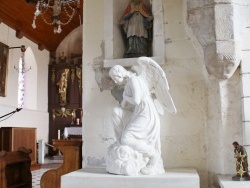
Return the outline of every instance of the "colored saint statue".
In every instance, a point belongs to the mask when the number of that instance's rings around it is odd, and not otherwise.
[[[149,42],[152,38],[152,23],[153,17],[149,8],[147,8],[145,4],[140,0],[131,0],[130,4],[127,7],[121,19],[120,18],[120,23],[123,27],[123,29],[126,35],[126,48],[124,56],[124,58],[128,58],[144,56],[149,56]]]

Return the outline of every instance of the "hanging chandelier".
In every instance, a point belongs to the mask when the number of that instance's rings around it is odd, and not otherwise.
[[[74,16],[80,8],[80,0],[38,0],[36,4],[36,12],[35,10],[32,26],[35,30],[36,26],[36,18],[41,15],[42,20],[47,24],[53,26],[54,31],[55,35],[57,33],[61,33],[62,29],[61,26],[66,25],[70,23]]]

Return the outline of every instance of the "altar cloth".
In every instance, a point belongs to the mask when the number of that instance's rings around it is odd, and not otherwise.
[[[82,127],[65,127],[64,132],[64,137],[67,138],[70,136],[68,135],[82,135]]]
[[[164,188],[168,187],[175,188],[179,188],[183,187],[188,188],[199,188],[200,184],[199,175],[195,169],[184,169],[186,168],[178,169],[167,169],[165,173],[160,175],[150,175],[130,176],[116,175],[107,173],[104,168],[84,168],[61,176],[61,188],[85,188],[83,187],[92,188]]]

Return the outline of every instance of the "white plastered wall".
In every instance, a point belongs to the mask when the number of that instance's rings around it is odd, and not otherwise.
[[[170,87],[170,91],[177,108],[178,113],[174,115],[167,114],[161,118],[161,132],[162,154],[165,168],[189,167],[197,169],[200,177],[201,187],[212,187],[216,184],[215,175],[219,173],[226,174],[234,173],[234,167],[233,150],[231,142],[242,139],[240,91],[240,81],[239,70],[228,80],[224,81],[209,77],[205,70],[203,57],[201,55],[202,50],[197,40],[190,29],[186,24],[186,9],[185,0],[162,0],[164,20],[165,62],[163,67],[167,75]],[[111,122],[111,114],[113,107],[117,106],[117,101],[111,96],[110,91],[105,90],[101,92],[95,80],[95,74],[92,68],[93,59],[102,55],[100,46],[105,37],[105,25],[104,25],[106,1],[98,0],[97,1],[85,0],[84,5],[83,52],[83,132],[84,145],[83,148],[84,166],[105,166],[104,158],[106,149],[114,140]]]
[[[36,95],[37,93],[35,104],[36,102],[36,109],[25,108],[6,120],[0,122],[1,127],[37,127],[37,140],[42,139],[47,142],[48,140],[48,115],[47,111],[48,97],[47,82],[49,56],[49,52],[45,50],[43,51],[38,50],[37,45],[24,37],[21,39],[16,38],[16,34],[14,30],[1,23],[0,26],[0,41],[10,47],[14,47],[24,45],[26,46],[26,48],[30,47],[34,55],[36,62],[36,69],[35,66],[33,70],[37,72],[37,83],[29,82],[33,84],[33,87],[37,88]],[[7,93],[6,97],[0,97],[0,115],[4,115],[13,111],[17,109],[18,77],[18,73],[14,66],[18,68],[18,62],[21,55],[20,49],[13,49],[9,51],[8,71],[7,78]],[[31,66],[31,71],[33,71]],[[29,63],[26,64],[29,65]]]
[[[106,120],[109,113],[112,109],[112,105],[115,105],[115,102],[108,91],[101,92],[95,80],[95,74],[92,68],[93,59],[96,57],[101,55],[101,51],[100,44],[102,43],[104,32],[104,22],[103,18],[104,12],[104,1],[100,0],[92,1],[88,0],[84,2],[83,31],[83,70],[82,68],[83,76],[83,138],[84,142],[83,147],[83,158],[85,166],[92,165],[98,166],[103,165],[104,161],[103,159],[106,147],[108,146],[108,143],[102,140],[105,128],[108,127]]]
[[[186,31],[187,30],[185,22],[185,6],[184,1],[180,0],[175,1],[163,1],[164,22],[166,59],[165,70],[170,85],[171,93],[177,109],[177,113],[175,116],[169,115],[165,115],[163,118],[161,127],[162,131],[161,135],[163,156],[164,163],[166,168],[189,167],[195,168],[198,172],[200,176],[201,185],[207,184],[207,173],[206,138],[206,116],[208,111],[207,102],[207,81],[206,74],[204,74],[204,68],[198,55],[197,50],[194,46],[191,34]]]

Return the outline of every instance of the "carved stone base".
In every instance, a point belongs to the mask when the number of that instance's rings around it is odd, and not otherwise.
[[[232,179],[234,181],[250,181],[250,177],[245,177],[233,176]]]
[[[115,142],[114,144],[110,145],[108,149],[107,148],[106,163],[106,169],[108,173],[115,174],[126,175],[130,176],[137,175],[153,175],[162,174],[165,172],[162,161],[161,156],[157,156],[157,162],[153,163],[155,164],[147,165],[150,163],[148,157],[143,156],[143,154],[135,150],[128,146],[119,144],[120,143]]]
[[[115,175],[107,173],[104,168],[84,168],[61,176],[61,188],[79,188],[79,184],[81,187],[94,188],[109,188],[113,187],[124,188],[136,188],[140,187],[147,188],[165,188],[169,187],[174,188],[183,188],[181,187],[190,188],[199,188],[200,184],[199,175],[195,169],[171,169],[167,170],[164,174],[159,175],[139,176],[133,176]]]

